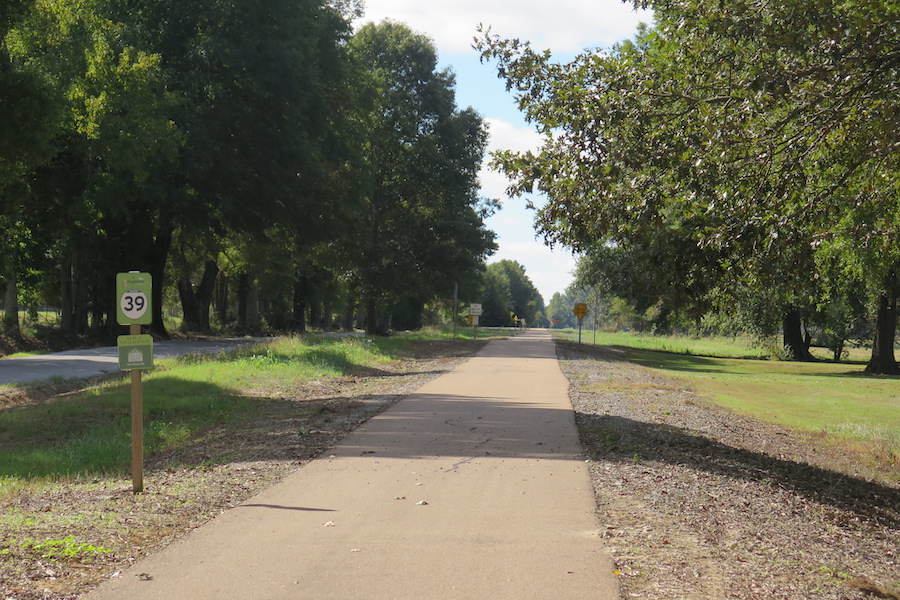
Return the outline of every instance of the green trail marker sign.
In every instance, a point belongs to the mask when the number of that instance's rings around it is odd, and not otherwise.
[[[151,335],[122,335],[117,338],[118,357],[120,369],[124,371],[138,369],[149,369],[153,367],[153,339]]]
[[[152,323],[152,310],[151,306],[152,290],[152,276],[148,273],[130,272],[117,274],[116,284],[117,294],[116,302],[117,322],[121,325],[140,325]]]
[[[116,311],[118,324],[129,326],[129,335],[119,336],[117,343],[120,369],[131,371],[131,422],[132,444],[132,469],[133,491],[138,493],[143,491],[143,400],[141,378],[141,370],[153,367],[153,345],[151,336],[141,334],[141,325],[152,324],[152,278],[150,273],[135,272],[118,273],[116,277]]]

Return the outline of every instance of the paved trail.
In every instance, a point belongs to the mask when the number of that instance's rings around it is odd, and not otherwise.
[[[598,538],[591,484],[580,450],[567,388],[548,333],[533,331],[512,339],[492,342],[473,359],[426,385],[349,436],[326,457],[309,463],[277,485],[228,512],[86,596],[86,600],[325,599],[572,599],[611,600],[619,597],[612,565]]]

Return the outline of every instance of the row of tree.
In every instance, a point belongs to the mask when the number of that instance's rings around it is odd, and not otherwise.
[[[264,317],[273,326],[304,331],[310,319],[326,326],[361,314],[368,331],[420,325],[427,305],[434,297],[451,297],[454,280],[470,298],[479,284],[485,258],[495,250],[494,235],[483,223],[495,204],[480,197],[477,176],[487,141],[486,125],[476,111],[456,107],[454,74],[438,68],[434,43],[401,24],[386,22],[350,29],[360,10],[355,1],[277,0],[261,3],[220,0],[87,0],[76,2],[17,0],[0,3],[0,273],[5,285],[5,328],[17,333],[19,304],[59,306],[63,331],[74,334],[112,326],[115,272],[141,269],[154,275],[154,334],[166,336],[163,317],[176,290],[186,329],[209,330],[212,318],[247,328]]]
[[[548,321],[546,317],[543,297],[526,274],[524,266],[516,261],[505,259],[488,265],[484,277],[483,290],[480,295],[483,313],[479,321],[483,326],[502,327],[517,325],[517,320],[524,320],[527,327],[548,327]]]
[[[800,329],[805,315],[819,315],[837,328],[852,329],[862,306],[872,327],[872,350],[868,373],[900,373],[894,354],[900,270],[900,4],[890,0],[765,1],[761,0],[644,0],[634,4],[654,9],[657,24],[611,50],[586,52],[567,64],[554,63],[549,53],[534,52],[527,43],[484,35],[479,45],[485,59],[495,60],[526,117],[545,135],[539,152],[497,154],[494,164],[513,180],[512,193],[544,192],[549,200],[537,217],[545,239],[582,251],[595,283],[619,284],[640,311],[653,306],[659,315],[678,313],[698,321],[710,312],[733,312],[737,306],[759,321],[780,319],[786,347],[796,358],[807,358],[809,339]]]

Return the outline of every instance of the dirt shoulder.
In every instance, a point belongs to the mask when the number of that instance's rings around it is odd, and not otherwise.
[[[9,600],[72,600],[111,576],[269,486],[322,453],[351,430],[432,379],[454,368],[482,347],[484,342],[459,341],[423,343],[413,355],[349,376],[312,381],[289,393],[281,392],[263,404],[265,408],[236,425],[211,429],[180,452],[154,456],[146,462],[144,494],[132,494],[130,478],[54,482],[17,490],[0,480],[0,597]],[[72,391],[48,388],[14,400],[30,402],[65,401],[58,393]]]
[[[678,381],[627,362],[614,350],[558,342],[559,363],[570,382],[570,394],[590,466],[602,529],[620,572],[624,598],[665,599],[835,599],[900,598],[900,488],[886,481],[859,476],[866,471],[856,457],[800,434],[726,411],[704,402]]]

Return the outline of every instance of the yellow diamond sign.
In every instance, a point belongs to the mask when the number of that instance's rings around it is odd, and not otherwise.
[[[584,318],[589,312],[589,310],[584,303],[577,303],[573,309],[573,313],[576,315],[579,320]]]

